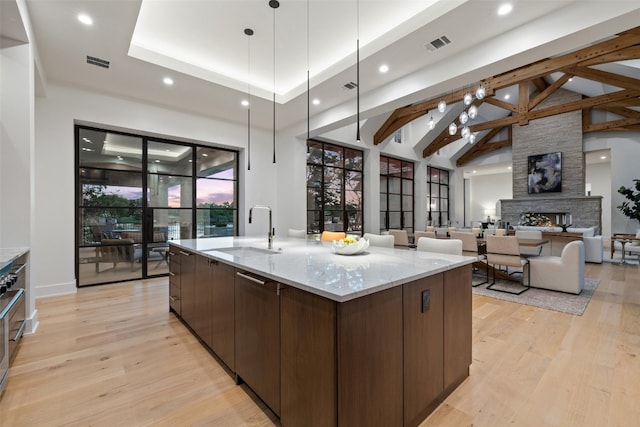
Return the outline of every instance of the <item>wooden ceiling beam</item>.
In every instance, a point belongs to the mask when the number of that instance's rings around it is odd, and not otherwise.
[[[577,67],[572,69],[572,73],[576,76],[595,81],[624,89],[640,90],[640,80],[622,75],[604,71],[585,67]]]
[[[640,46],[633,46],[623,49],[603,55],[584,61],[575,64],[579,67],[585,67],[602,64],[636,59],[640,58]]]
[[[541,118],[592,107],[605,104],[619,100],[630,98],[636,98],[640,95],[640,91],[632,90],[622,90],[616,92],[587,98],[577,101],[575,101],[538,110],[528,112],[529,120],[535,120]]]
[[[559,70],[563,70],[573,66],[583,61],[587,61],[605,54],[609,54],[614,52],[640,43],[640,35],[630,33],[600,43],[596,45],[587,47],[558,57],[536,62],[536,63],[507,72],[484,80],[485,86],[495,90],[516,84],[523,80],[530,80],[550,74]]]
[[[427,157],[434,154],[440,149],[453,142],[460,138],[461,131],[461,127],[459,116],[453,121],[458,128],[457,132],[453,135],[449,135],[448,126],[444,128],[441,132],[423,151],[423,157]],[[482,100],[475,99],[471,105],[478,107],[483,103],[484,99]]]
[[[480,148],[486,144],[500,132],[505,128],[503,127],[498,127],[493,129],[478,141],[474,145],[474,146],[467,151],[455,162],[458,167],[462,166],[475,158],[478,156],[474,156],[474,153],[478,153]],[[508,139],[511,139],[510,135]],[[507,129],[511,129],[510,127]]]
[[[536,88],[539,92],[543,92],[548,86],[548,85],[545,80],[541,77],[536,78],[532,79],[532,82]]]
[[[499,99],[494,97],[490,97],[492,98],[486,98],[483,100],[487,103],[506,110],[510,111],[514,113],[518,113],[518,106]]]
[[[459,167],[463,166],[469,162],[490,152],[498,150],[502,148],[508,147],[512,146],[512,140],[508,139],[489,143],[479,146],[475,146],[466,153],[465,154],[466,156],[469,152],[469,156],[463,162],[459,163],[462,158],[457,161],[456,164]]]
[[[540,93],[533,99],[529,103],[528,110],[532,110],[539,104],[565,84],[573,75],[568,73],[565,73],[557,80],[552,84],[548,86],[545,90]]]
[[[402,119],[410,115],[412,118],[409,122],[427,114],[431,110],[435,110],[440,100],[444,100],[449,105],[461,101],[466,93],[471,90],[468,88],[462,88],[451,93],[426,101],[410,105],[396,109],[374,135],[374,146],[381,143],[403,126],[408,123]],[[493,91],[488,90],[486,97],[493,96]]]
[[[633,110],[629,108],[621,107],[614,107],[607,105],[597,106],[596,109],[603,110],[623,117],[634,118],[640,118],[640,112]]]
[[[519,84],[519,102],[518,109],[519,125],[523,126],[528,124],[527,112],[529,111],[529,107],[528,109],[530,95],[529,90],[529,81],[520,81]]]
[[[623,128],[627,126],[640,124],[640,118],[627,118],[623,119],[594,124],[590,124],[585,126],[583,124],[583,133],[588,133],[600,131],[611,130],[618,128]]]

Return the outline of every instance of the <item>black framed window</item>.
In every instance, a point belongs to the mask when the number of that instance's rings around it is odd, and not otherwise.
[[[380,156],[380,232],[391,229],[403,229],[410,233],[414,233],[414,163],[384,156]]]
[[[429,225],[442,226],[450,225],[449,202],[449,171],[429,166],[427,166],[427,220]]]
[[[77,207],[76,226],[76,265],[78,286],[115,282],[168,274],[167,244],[169,240],[237,235],[238,165],[238,153],[235,151],[81,126],[76,126]]]
[[[308,140],[307,149],[307,234],[317,234],[325,231],[342,231],[362,234],[363,226],[362,210],[363,206],[363,151],[318,141]]]

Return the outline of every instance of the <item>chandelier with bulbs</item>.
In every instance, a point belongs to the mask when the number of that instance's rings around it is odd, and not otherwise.
[[[464,94],[462,101],[463,103],[463,110],[458,117],[459,122],[461,127],[460,132],[463,139],[471,144],[475,143],[476,137],[476,133],[472,133],[468,123],[473,120],[478,116],[478,108],[476,105],[472,105],[474,100],[474,95],[469,91]],[[475,99],[482,100],[486,95],[486,89],[481,83],[475,92]],[[459,127],[454,120],[449,126],[448,131],[449,135],[454,136],[458,131]],[[447,103],[443,98],[437,103],[437,108],[440,113],[444,113],[447,107]],[[433,130],[436,123],[432,116],[431,116],[428,122],[429,130]]]

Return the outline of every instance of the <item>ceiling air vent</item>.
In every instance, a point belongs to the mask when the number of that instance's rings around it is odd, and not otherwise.
[[[426,45],[427,49],[431,52],[432,52],[445,46],[451,43],[451,42],[447,37],[443,35],[443,36],[439,37],[427,44]]]
[[[346,89],[350,90],[354,89],[358,86],[357,83],[353,82],[350,82],[346,84],[345,83],[343,87]]]
[[[110,65],[110,61],[87,55],[86,57],[86,61],[89,65],[90,64],[109,69]]]

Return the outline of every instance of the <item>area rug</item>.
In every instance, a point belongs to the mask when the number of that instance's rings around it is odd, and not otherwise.
[[[582,292],[578,295],[536,288],[531,288],[527,291],[519,295],[514,295],[487,289],[487,284],[472,288],[473,294],[514,302],[575,315],[582,315],[599,283],[598,279],[585,278],[585,284]],[[521,285],[515,282],[497,280],[496,283],[506,288],[511,288],[515,290],[523,289]],[[479,279],[474,277],[474,282]]]

